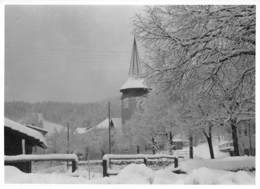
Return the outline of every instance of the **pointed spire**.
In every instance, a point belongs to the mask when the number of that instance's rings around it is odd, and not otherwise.
[[[138,77],[141,73],[141,67],[140,65],[138,52],[135,36],[134,37],[132,52],[130,64],[129,73],[128,75],[131,77]]]

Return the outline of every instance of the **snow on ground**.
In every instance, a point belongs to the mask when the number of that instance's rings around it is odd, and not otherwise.
[[[194,151],[194,158],[201,159],[210,159],[210,157],[209,148],[207,143],[202,143],[198,145],[193,147]],[[215,158],[221,158],[230,156],[229,153],[226,153],[219,151],[218,144],[219,146],[219,142],[215,141],[213,141],[213,146]],[[175,150],[173,151],[173,155],[177,156],[177,157],[181,156],[185,158],[186,159],[188,159],[189,153],[189,147],[184,147],[183,149],[179,150]],[[163,154],[167,154],[170,152],[166,151],[162,151],[159,153]]]
[[[204,143],[200,144],[198,146],[194,147],[194,157],[197,158],[210,159],[210,157],[209,148],[207,143]],[[229,155],[230,154],[226,153],[219,151],[218,147],[218,143],[217,142],[213,142],[213,147],[215,158],[219,158],[228,157]]]
[[[174,168],[174,166],[169,167],[169,169],[174,170],[180,170],[185,172],[189,172],[195,169],[201,168],[202,167],[206,167],[211,169],[222,170],[234,171],[241,170],[251,170],[255,168],[255,157],[252,157],[245,156],[241,157],[229,157],[218,159],[203,159],[205,160],[200,159],[196,159],[188,160],[180,162],[180,166],[179,164],[178,168]]]
[[[249,157],[245,156],[241,157],[227,157],[228,154],[220,152],[217,147],[217,145],[214,146],[216,159],[211,160],[209,155],[207,143],[201,144],[194,148],[194,160],[180,160],[178,169],[187,172],[187,174],[176,174],[172,172],[175,168],[171,166],[158,170],[153,170],[143,164],[130,164],[122,169],[117,176],[106,177],[102,178],[102,167],[98,165],[91,167],[81,165],[77,171],[71,174],[71,169],[67,170],[65,165],[54,165],[41,168],[34,173],[27,174],[12,166],[5,166],[5,183],[36,183],[43,184],[41,183],[58,184],[255,184],[255,172],[246,171],[255,168],[255,157]]]
[[[14,167],[10,166],[5,166],[5,183],[19,183],[23,184],[27,183],[48,184],[52,183],[55,184],[70,184],[87,183],[88,181],[86,178],[82,177],[74,177],[68,174],[56,174],[58,173],[45,174],[33,173],[27,174],[22,172],[18,169]]]
[[[254,173],[250,173],[245,171],[234,172],[222,170],[217,170],[204,167],[200,167],[196,169],[191,170],[188,174],[176,174],[172,172],[169,168],[155,171],[147,167],[143,164],[131,164],[122,169],[121,172],[116,176],[106,177],[104,178],[99,175],[94,175],[90,179],[86,170],[79,170],[74,173],[59,174],[59,173],[46,174],[34,173],[27,174],[22,172],[16,168],[11,166],[5,166],[5,183],[31,183],[72,184],[255,184],[255,177]]]

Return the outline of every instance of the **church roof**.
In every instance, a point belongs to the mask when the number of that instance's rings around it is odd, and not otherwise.
[[[127,89],[142,88],[148,89],[147,84],[146,86],[144,78],[139,78],[129,77],[127,80],[120,89],[120,91]]]
[[[131,77],[139,77],[142,71],[141,68],[138,52],[137,46],[135,38],[134,38],[132,50],[132,53],[130,62],[130,66],[128,75]]]
[[[127,80],[120,89],[120,91],[127,89],[140,88],[148,88],[145,83],[144,78],[141,78],[141,72],[142,74],[141,66],[139,58],[137,46],[135,38],[134,37],[132,52],[131,58],[129,71],[128,76],[129,76]]]

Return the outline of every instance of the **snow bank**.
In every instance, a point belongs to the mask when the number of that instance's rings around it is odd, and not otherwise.
[[[224,170],[234,171],[241,170],[247,170],[254,169],[255,167],[255,157],[252,157],[245,156],[241,157],[230,157],[219,159],[205,159],[207,160],[197,159],[189,160],[180,162],[180,164],[178,168],[174,168],[172,165],[171,168],[173,170],[181,170],[185,172],[189,172],[192,170],[197,169],[202,167],[206,167],[211,169]]]
[[[118,184],[254,184],[255,180],[254,176],[244,171],[234,172],[219,170],[215,170],[203,167],[198,169],[193,170],[190,174],[177,174],[173,173],[169,170],[164,170],[154,171],[147,167],[142,165],[131,164],[123,169],[118,176],[112,177],[110,178],[109,183]]]
[[[225,171],[221,170],[215,170],[203,167],[201,167],[201,168],[193,170],[190,174],[179,179],[174,183],[177,184],[255,184],[255,178],[251,175],[244,171],[234,172]]]
[[[116,184],[152,184],[154,177],[154,171],[147,167],[143,164],[131,164],[127,166],[116,176],[115,177],[111,177],[111,183]]]
[[[68,174],[29,174],[23,173],[17,169],[13,167],[9,166],[5,166],[5,183],[36,183],[69,184],[133,184],[255,184],[255,176],[253,173],[251,174],[244,171],[234,172],[219,170],[215,170],[203,167],[193,170],[187,174],[176,174],[167,169],[156,171],[154,171],[142,164],[131,164],[126,167],[116,176],[107,177],[103,178],[96,178],[101,175],[93,176],[89,181],[89,176],[86,171],[78,171],[74,173]]]
[[[5,178],[15,177],[19,177],[19,175],[23,175],[24,173],[17,168],[13,166],[5,166]]]
[[[65,174],[55,174],[57,173],[49,174],[43,174],[25,173],[21,172],[21,171],[14,167],[10,166],[5,166],[5,183],[16,183],[23,184],[27,183],[42,184],[69,184],[86,183],[89,181],[84,178],[80,177],[73,177],[69,175]]]

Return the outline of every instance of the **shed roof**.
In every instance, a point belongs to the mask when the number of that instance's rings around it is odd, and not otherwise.
[[[5,118],[4,126],[12,130],[23,134],[37,141],[37,145],[41,146],[41,147],[45,148],[47,147],[47,143],[44,137],[40,132],[28,127],[17,122],[11,120],[7,118]]]
[[[41,133],[45,136],[48,132],[46,129],[38,127],[39,126],[35,126],[31,124],[26,124],[26,126],[40,132]]]

